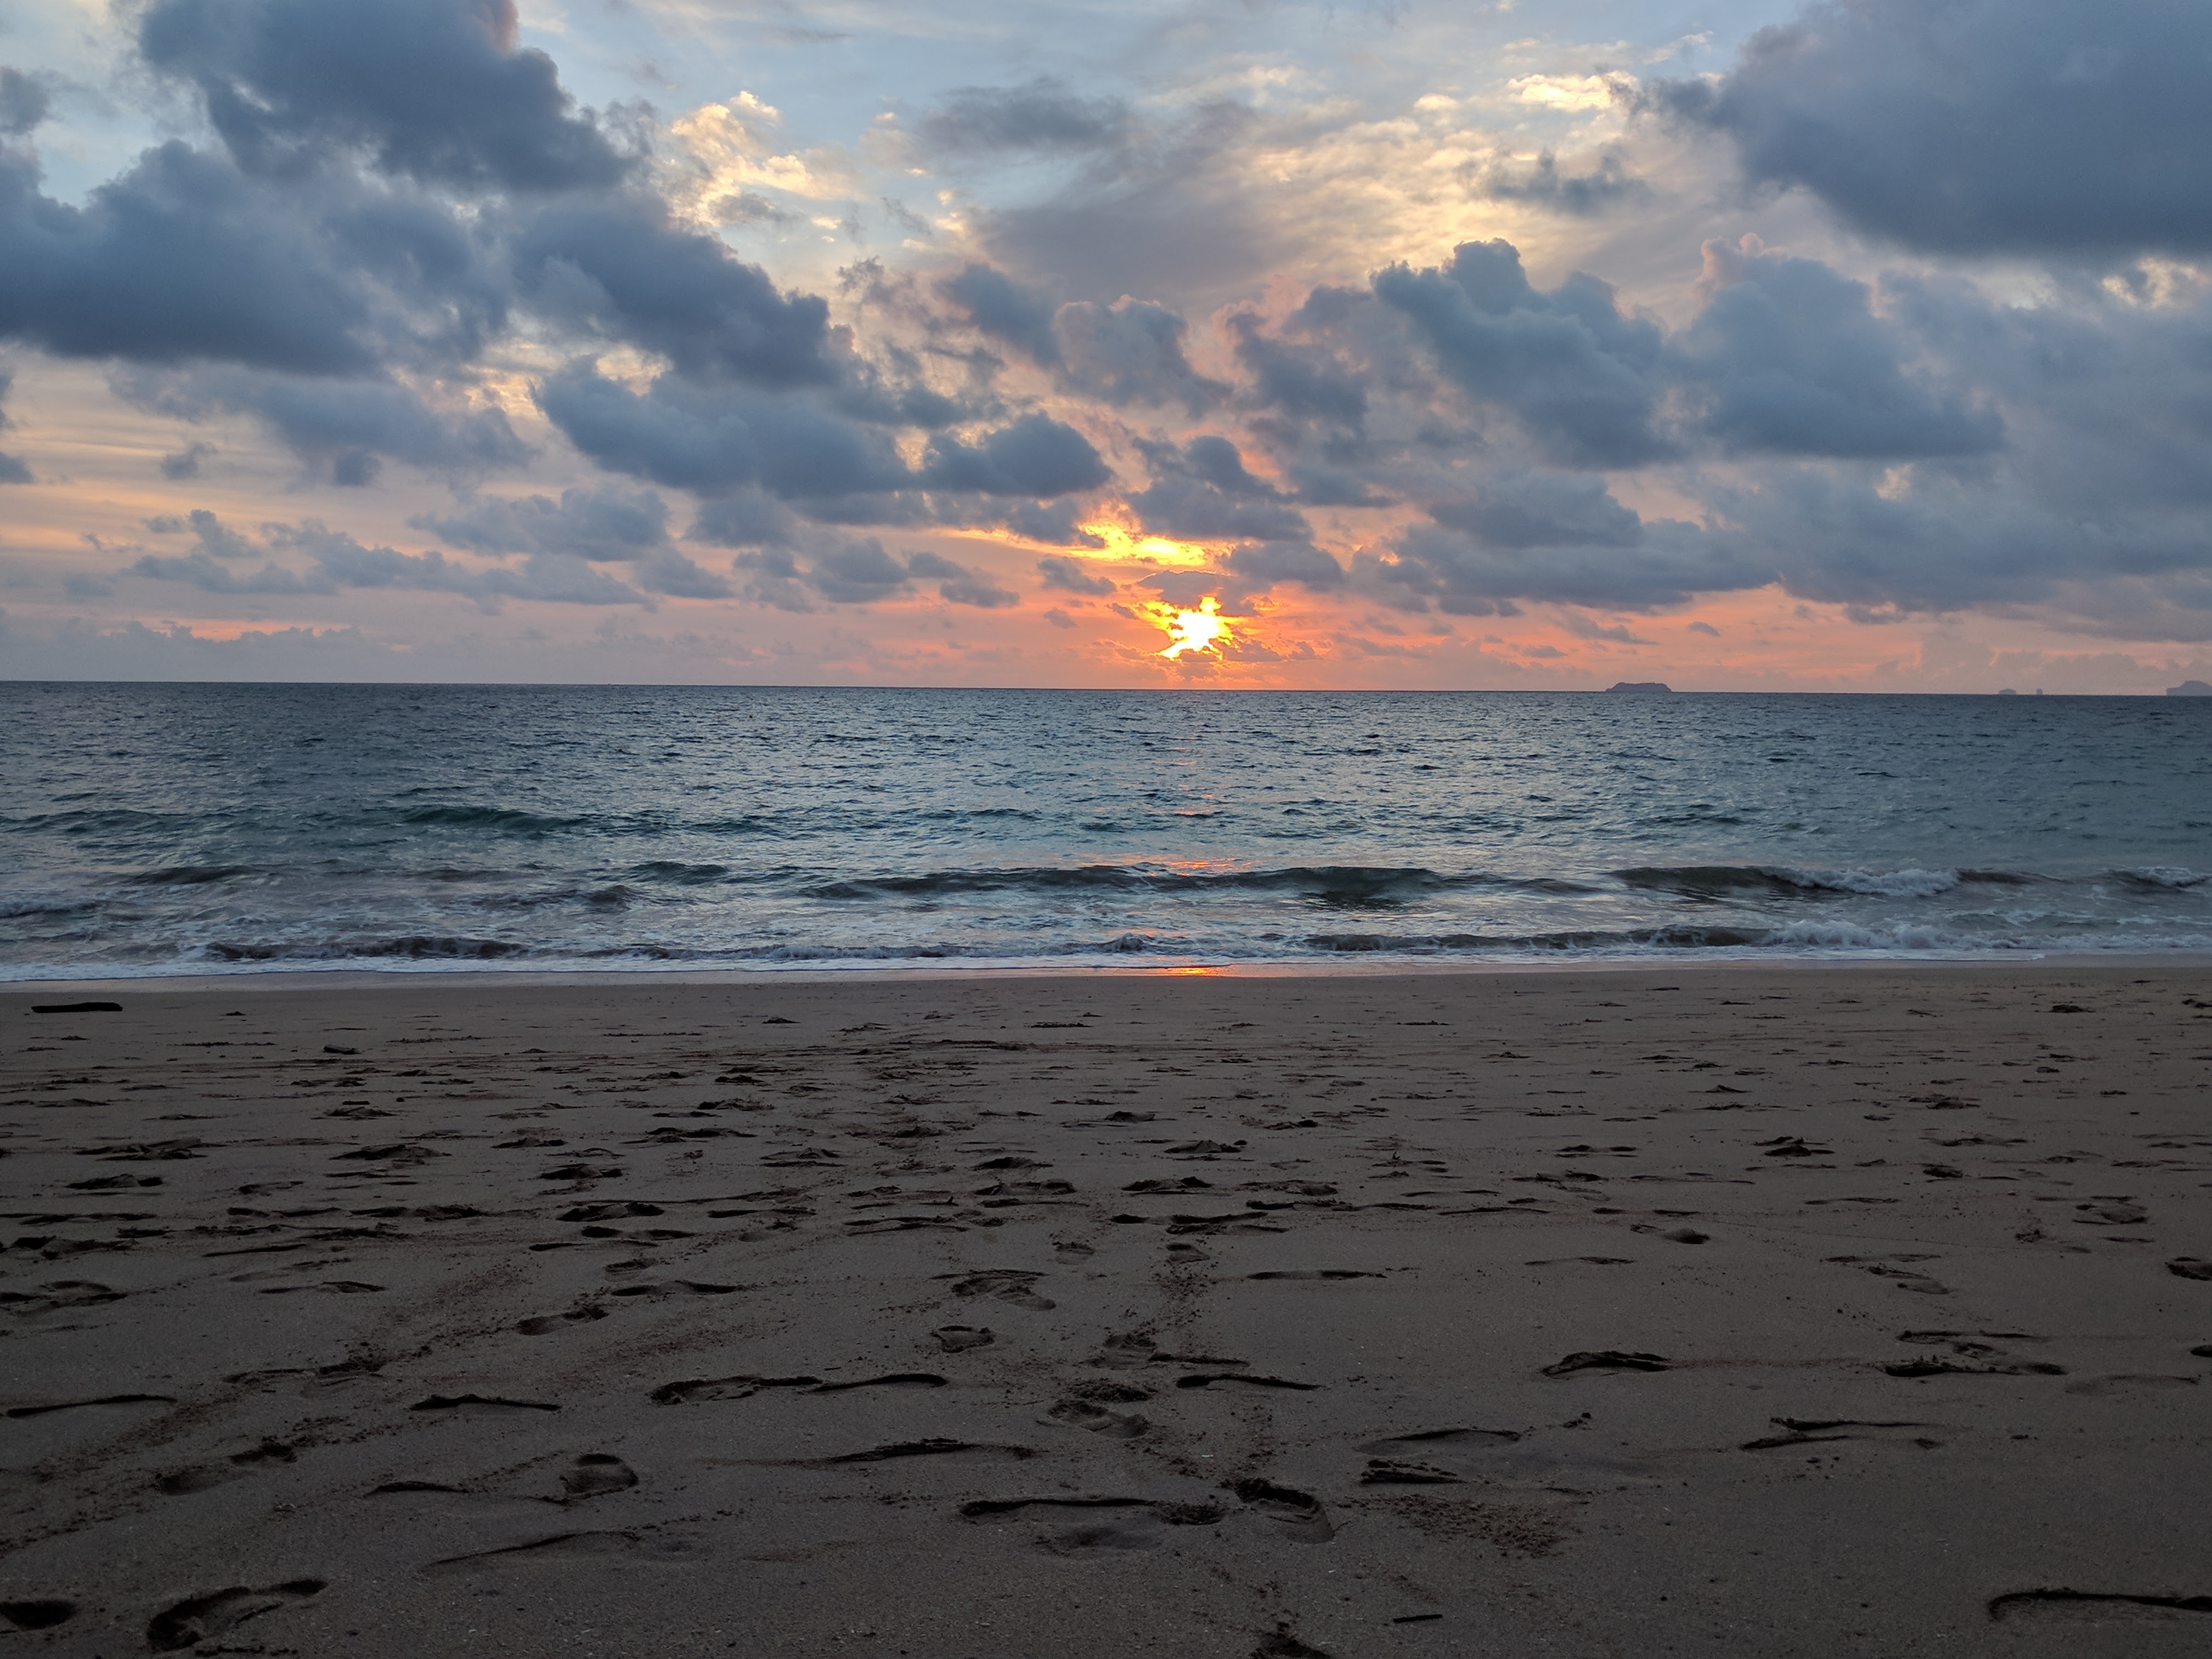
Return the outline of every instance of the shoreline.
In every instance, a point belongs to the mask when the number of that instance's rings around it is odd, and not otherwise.
[[[226,973],[155,974],[0,981],[0,994],[109,991],[133,986],[172,992],[359,990],[429,985],[468,988],[871,983],[882,984],[1070,979],[1085,981],[1182,979],[1355,981],[1540,976],[1581,974],[1805,972],[1822,970],[1911,973],[2044,969],[2058,971],[2169,969],[2179,973],[2212,967],[2212,951],[2077,953],[2024,951],[2006,955],[1816,957],[1801,954],[1711,959],[1711,956],[1429,963],[1418,961],[1260,962],[1095,965],[965,963],[933,966],[587,969],[566,969],[421,967],[239,969]]]

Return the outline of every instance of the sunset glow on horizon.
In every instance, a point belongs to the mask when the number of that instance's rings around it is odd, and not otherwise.
[[[20,678],[611,680],[1016,684],[1596,689],[1620,678],[1731,690],[2147,692],[2212,675],[2212,515],[2203,362],[2212,295],[2197,175],[2158,159],[2212,153],[2186,96],[2123,96],[2191,58],[2198,22],[2037,0],[2033,26],[1990,0],[1957,0],[1935,35],[1907,0],[1725,0],[1691,18],[1628,5],[1210,14],[1173,48],[1139,15],[915,7],[839,27],[838,46],[679,0],[560,12],[510,0],[156,0],[115,11],[27,0],[0,72],[0,637]],[[2116,195],[2083,152],[2006,149],[2021,86],[2049,84],[2064,108],[2034,131],[2106,133]],[[2106,73],[2067,70],[2088,21]],[[1810,131],[1864,140],[1850,168]],[[1957,82],[1931,103],[1917,53]],[[393,42],[372,74],[350,41]]]

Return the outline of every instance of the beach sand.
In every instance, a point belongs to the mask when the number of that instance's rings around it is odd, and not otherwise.
[[[527,984],[483,978],[11,989],[0,1123],[7,1246],[0,1283],[0,1627],[6,1653],[396,1655],[1265,1656],[2177,1655],[2211,1650],[2212,969],[2026,965],[1297,977],[1036,976]],[[88,994],[122,1012],[32,1014]]]

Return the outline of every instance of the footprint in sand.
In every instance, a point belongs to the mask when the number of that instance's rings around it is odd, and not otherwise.
[[[948,1352],[962,1352],[991,1345],[996,1340],[993,1332],[988,1327],[973,1327],[956,1324],[939,1328],[931,1334],[943,1351]]]
[[[989,1296],[1017,1306],[1039,1310],[1051,1310],[1057,1305],[1054,1301],[1036,1293],[1032,1285],[1042,1276],[1041,1273],[1018,1270],[995,1269],[939,1276],[956,1280],[950,1287],[951,1294],[963,1297]]]
[[[519,1322],[514,1328],[522,1334],[535,1336],[547,1334],[580,1324],[592,1322],[606,1317],[608,1310],[599,1304],[586,1303],[560,1313],[531,1317]]]
[[[33,1631],[49,1629],[59,1625],[74,1616],[77,1610],[76,1604],[60,1598],[44,1598],[0,1602],[0,1621],[16,1631]]]
[[[248,1476],[256,1468],[273,1463],[289,1464],[297,1459],[294,1448],[272,1439],[265,1439],[257,1446],[230,1455],[224,1462],[197,1465],[161,1474],[152,1482],[156,1491],[174,1497],[200,1492]]]
[[[1211,1526],[1224,1519],[1224,1510],[1218,1504],[1165,1501],[1119,1497],[1053,1497],[1046,1498],[974,1500],[960,1506],[962,1518],[980,1522],[1017,1515],[1035,1520],[1062,1511],[1081,1512],[1094,1516],[1078,1526],[1047,1533],[1035,1539],[1036,1547],[1050,1554],[1070,1556],[1100,1551],[1131,1551],[1154,1547],[1166,1540],[1168,1527]]]
[[[1103,1434],[1110,1438],[1133,1439],[1150,1431],[1150,1421],[1142,1414],[1117,1413],[1089,1400],[1071,1399],[1060,1401],[1048,1409],[1047,1418],[1063,1425]]]
[[[326,1588],[326,1581],[303,1577],[261,1589],[236,1586],[182,1601],[155,1615],[147,1626],[147,1644],[155,1652],[184,1650],[228,1631],[243,1622],[318,1595]]]
[[[1662,1371],[1671,1368],[1671,1362],[1660,1356],[1644,1352],[1613,1351],[1583,1351],[1568,1354],[1558,1362],[1541,1369],[1546,1376],[1561,1376],[1584,1371],[1626,1371],[1646,1372]]]
[[[576,1457],[571,1468],[562,1475],[562,1497],[557,1502],[574,1503],[638,1486],[638,1476],[620,1457],[609,1454],[583,1454]]]
[[[1328,1542],[1334,1535],[1334,1528],[1319,1500],[1306,1493],[1255,1476],[1236,1482],[1231,1490],[1252,1510],[1273,1522],[1280,1533],[1303,1542],[1315,1543]]]

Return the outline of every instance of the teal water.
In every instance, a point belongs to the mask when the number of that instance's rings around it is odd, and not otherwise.
[[[1530,694],[1135,693],[750,689],[306,687],[0,684],[0,977],[23,979],[372,966],[409,969],[1389,961],[2212,950],[2212,700]]]

